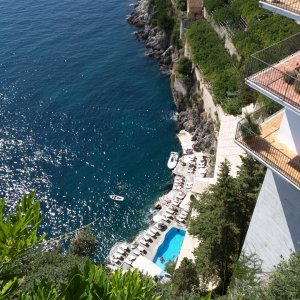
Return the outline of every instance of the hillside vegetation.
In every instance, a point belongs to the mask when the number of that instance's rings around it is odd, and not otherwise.
[[[229,6],[228,1],[218,0],[204,0],[204,4],[207,11],[212,17],[217,24],[228,26],[233,34],[232,40],[238,52],[242,58],[241,62],[237,62],[235,55],[231,57],[225,48],[224,43],[206,20],[201,20],[193,23],[187,32],[186,38],[191,48],[194,63],[200,68],[204,76],[211,84],[215,102],[221,105],[225,112],[232,114],[237,114],[241,112],[241,107],[258,100],[268,103],[264,97],[246,87],[244,83],[244,79],[246,75],[247,62],[250,55],[259,50],[269,46],[290,36],[295,33],[300,31],[300,27],[294,21],[279,15],[273,14],[258,7],[258,0],[233,0]]]

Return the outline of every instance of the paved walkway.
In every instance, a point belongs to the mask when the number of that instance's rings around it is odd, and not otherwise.
[[[219,133],[218,138],[216,156],[216,161],[214,173],[214,177],[216,178],[219,172],[221,163],[226,159],[228,160],[231,166],[231,170],[230,174],[234,177],[236,177],[238,169],[237,167],[241,164],[241,160],[240,156],[245,154],[242,148],[240,147],[234,142],[237,125],[240,120],[240,117],[230,116],[225,115],[221,117],[221,124]]]

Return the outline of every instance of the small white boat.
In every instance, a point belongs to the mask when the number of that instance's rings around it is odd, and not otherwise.
[[[167,165],[169,169],[174,169],[176,167],[178,160],[179,155],[178,154],[177,152],[171,152],[168,162],[169,163]]]
[[[118,195],[112,194],[114,195],[109,195],[110,198],[115,201],[123,201],[124,199],[124,197]]]

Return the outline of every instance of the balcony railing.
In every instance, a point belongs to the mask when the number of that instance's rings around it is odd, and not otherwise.
[[[299,0],[261,0],[260,3],[270,4],[277,7],[291,12],[296,14],[300,14],[300,4]]]
[[[247,66],[247,75],[246,82],[261,92],[264,90],[276,96],[275,101],[278,97],[282,104],[286,103],[300,111],[300,75],[298,75],[300,72],[300,33],[297,33],[289,38],[274,45],[260,51],[252,55]]]
[[[280,150],[264,137],[257,133],[251,130],[247,124],[247,120],[243,119],[238,124],[235,139],[246,150],[252,154],[254,154],[263,161],[264,161],[266,165],[271,167],[278,172],[296,186],[300,189],[300,158],[297,156],[291,157],[287,155]]]

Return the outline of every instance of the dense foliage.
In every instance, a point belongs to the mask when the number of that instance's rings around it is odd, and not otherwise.
[[[192,63],[188,58],[184,57],[183,57],[179,59],[175,65],[174,69],[176,76],[180,78],[185,85],[189,88],[193,85],[193,75],[192,71],[193,71]]]
[[[212,14],[213,19],[220,24],[224,23],[229,24],[234,33],[233,41],[240,55],[244,58],[246,58],[256,51],[269,46],[286,38],[295,33],[299,32],[300,28],[293,20],[276,14],[272,14],[268,11],[260,8],[257,0],[236,0],[232,1],[230,6],[226,1],[220,0],[204,0],[204,5],[208,12]]]
[[[80,257],[70,253],[65,254],[57,251],[45,253],[42,246],[45,235],[38,237],[38,228],[43,218],[40,214],[40,200],[34,201],[35,193],[31,192],[29,196],[23,196],[21,204],[16,206],[15,212],[8,213],[4,198],[0,200],[0,299],[20,299],[25,300],[34,299],[39,300],[48,299],[108,299],[149,300],[160,299],[155,294],[155,286],[151,278],[143,277],[138,271],[123,273],[119,269],[110,275],[102,266],[97,266],[88,260],[84,264]],[[89,233],[89,240],[92,240]]]
[[[213,93],[215,97],[215,101],[223,106],[226,111],[226,101],[230,95],[237,93],[241,84],[237,70],[233,63],[232,59],[224,47],[223,43],[209,24],[205,20],[201,20],[194,23],[188,31],[186,37],[191,49],[194,63],[199,66],[205,77],[211,82]],[[229,113],[237,113],[240,111],[227,111]],[[240,104],[237,108],[240,109]]]
[[[291,254],[291,255],[288,261],[283,260],[275,269],[275,271],[271,274],[267,280],[261,280],[262,275],[258,260],[255,256],[247,257],[243,256],[239,264],[239,269],[232,282],[229,288],[227,295],[220,298],[220,300],[231,300],[235,299],[248,300],[259,300],[263,299],[282,300],[282,299],[291,300],[299,299],[300,295],[300,252]]]
[[[158,27],[166,32],[166,33],[171,34],[174,26],[175,24],[174,17],[174,13],[171,0],[150,0],[150,5],[154,7],[155,13],[155,14],[152,20],[153,24],[154,25],[158,25]]]
[[[206,21],[201,21],[194,23],[188,31],[186,36],[192,51],[194,63],[202,70],[205,77],[211,84],[215,102],[221,105],[225,112],[232,114],[237,114],[241,112],[241,107],[257,100],[260,97],[254,91],[245,91],[243,81],[246,75],[247,58],[255,52],[277,42],[282,40],[299,31],[300,27],[293,21],[280,15],[274,14],[260,8],[257,0],[236,0],[232,1],[216,0],[204,0],[204,6],[217,24],[229,26],[233,35],[232,40],[238,52],[242,58],[241,62],[237,63],[234,57],[230,57],[225,48],[223,42]]]
[[[177,0],[176,2],[176,6],[178,10],[182,11],[186,11],[187,9],[187,0]]]
[[[196,265],[200,276],[203,289],[207,289],[208,284],[214,282],[218,284],[220,293],[224,294],[228,286],[233,272],[234,264],[237,261],[240,254],[249,223],[264,176],[265,171],[263,166],[258,163],[250,157],[242,157],[242,164],[235,179],[230,174],[230,167],[227,161],[222,164],[217,182],[201,195],[200,201],[194,201],[194,207],[198,212],[198,216],[190,221],[190,231],[201,240],[201,244],[195,252],[196,258]]]

